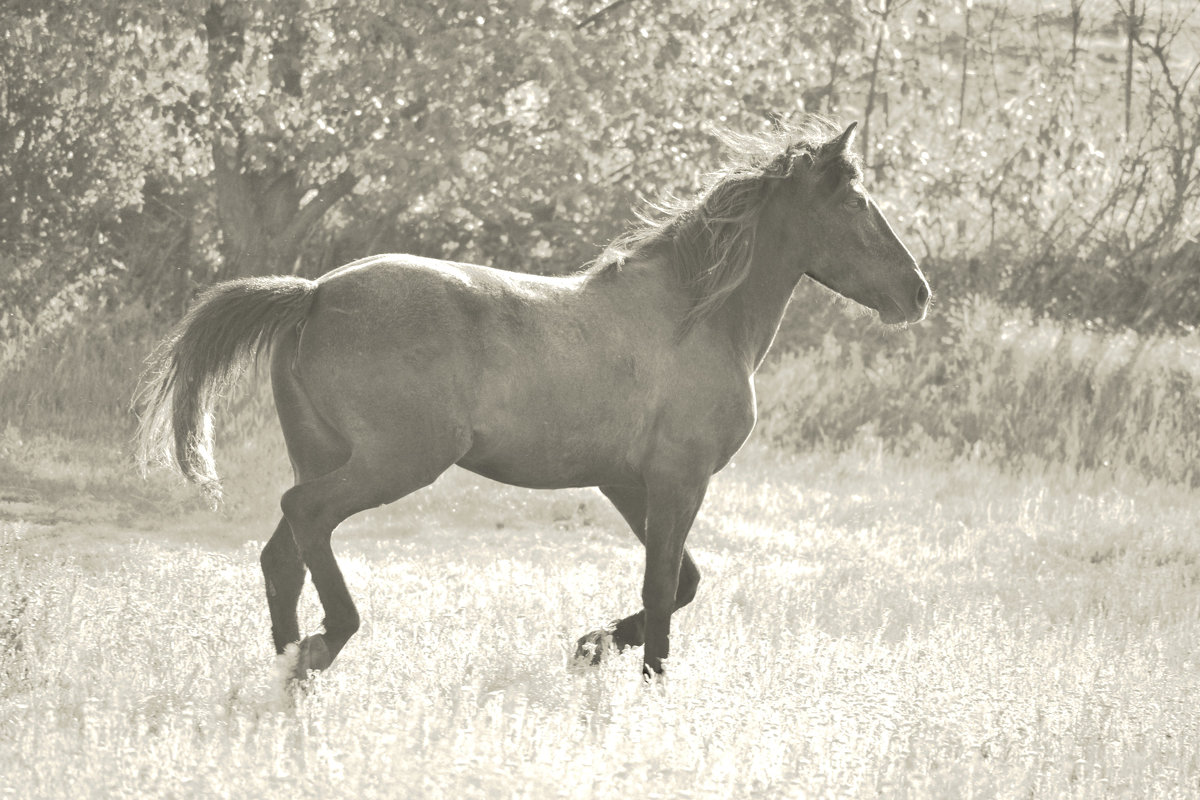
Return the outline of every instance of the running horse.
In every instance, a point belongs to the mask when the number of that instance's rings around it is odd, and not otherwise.
[[[185,476],[219,497],[213,454],[213,403],[257,353],[271,347],[270,370],[274,399],[296,482],[281,497],[282,518],[260,555],[276,652],[299,642],[293,673],[300,680],[330,664],[359,627],[359,617],[331,548],[331,532],[347,517],[418,491],[454,464],[503,483],[532,488],[599,487],[646,547],[642,609],[578,639],[577,657],[597,664],[605,654],[644,645],[643,674],[651,678],[665,669],[672,613],[692,601],[701,575],[684,544],[712,476],[727,464],[756,424],[754,377],[775,335],[794,288],[804,275],[877,312],[886,324],[915,323],[926,316],[931,291],[917,264],[864,188],[861,162],[852,149],[854,124],[840,132],[825,121],[736,141],[738,154],[695,198],[659,207],[577,274],[546,277],[407,255],[381,255],[360,259],[313,280],[290,276],[237,279],[209,287],[150,357],[139,395],[141,461],[173,461]],[[296,611],[307,568],[324,610],[323,631],[301,639]]]

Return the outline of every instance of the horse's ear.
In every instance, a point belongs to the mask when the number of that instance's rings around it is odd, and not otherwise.
[[[835,139],[829,142],[826,146],[828,152],[833,153],[845,153],[849,151],[853,143],[857,122],[851,122],[843,132]]]

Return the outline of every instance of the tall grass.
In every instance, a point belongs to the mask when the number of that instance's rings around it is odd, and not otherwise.
[[[142,308],[129,305],[117,312],[92,311],[69,325],[9,348],[0,359],[0,501],[29,504],[21,510],[32,520],[70,521],[78,513],[128,520],[157,511],[170,514],[197,511],[203,507],[190,487],[183,487],[178,477],[158,470],[141,479],[132,456],[136,417],[129,406],[146,358],[171,323]],[[275,420],[269,384],[261,370],[257,378],[252,375],[223,402],[218,423],[218,443],[223,452],[222,463],[230,475],[257,474],[272,487],[285,481],[288,463]],[[278,494],[269,499],[241,491],[229,500],[231,512],[250,504],[257,510],[277,507]]]
[[[753,447],[716,478],[688,542],[704,575],[696,601],[677,615],[667,683],[643,688],[637,651],[582,672],[566,665],[576,635],[639,604],[642,548],[597,491],[533,492],[500,486],[457,470],[404,501],[354,517],[339,529],[334,546],[365,623],[335,665],[293,704],[274,673],[258,553],[269,526],[215,517],[166,525],[95,548],[92,526],[44,530],[0,522],[0,797],[625,797],[1182,797],[1194,794],[1200,774],[1197,583],[1200,537],[1195,504],[1183,489],[1053,480],[1033,486],[971,458],[952,464],[894,457],[864,444],[841,454],[788,455]],[[308,587],[300,611],[305,632],[319,625],[321,614]]]
[[[704,575],[698,600],[680,613],[667,685],[642,688],[636,652],[581,673],[565,667],[574,636],[637,605],[643,554],[617,514],[594,492],[531,493],[452,472],[428,490],[346,521],[335,546],[365,624],[337,663],[304,697],[290,698],[271,669],[268,624],[257,558],[288,469],[264,380],[228,401],[217,426],[231,513],[162,520],[162,511],[189,506],[157,482],[144,489],[124,455],[132,381],[160,326],[137,314],[58,335],[0,373],[0,485],[21,480],[80,513],[50,527],[9,503],[0,524],[0,796],[442,797],[756,796],[1061,797],[1188,796],[1199,777],[1196,670],[1199,540],[1193,492],[1200,353],[1195,335],[1149,338],[1051,322],[975,300],[943,307],[930,324],[896,334],[816,335],[826,320],[810,320],[760,375],[761,437],[793,447],[827,444],[804,456],[753,446],[716,478],[689,542]],[[94,497],[128,505],[138,492],[152,493],[157,518],[130,508],[101,524]],[[994,466],[1012,462],[1043,471],[1035,483]],[[306,633],[320,624],[310,589],[301,608]],[[1124,482],[1099,473],[1109,468],[1150,480]]]
[[[11,427],[27,432],[39,431],[71,439],[110,442],[127,437],[133,430],[129,404],[133,388],[156,337],[166,332],[166,324],[138,306],[129,306],[117,312],[92,311],[71,324],[41,335],[31,334],[25,342],[5,349],[0,360],[0,429]]]
[[[897,452],[980,456],[1002,464],[1025,466],[1049,462],[1080,469],[1126,468],[1146,477],[1194,485],[1200,480],[1200,334],[1143,337],[1129,330],[1113,332],[1031,316],[1028,311],[1007,309],[978,297],[942,307],[934,320],[895,337],[850,339],[827,333],[819,342],[787,351],[759,376],[761,434],[788,446],[808,446],[818,443],[844,448],[865,437],[877,437]]]

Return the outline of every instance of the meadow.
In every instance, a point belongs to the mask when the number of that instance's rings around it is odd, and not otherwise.
[[[821,300],[803,287],[777,350],[759,377],[760,422],[748,447],[715,480],[689,541],[703,575],[698,599],[677,615],[667,681],[644,686],[636,650],[587,670],[570,662],[576,637],[638,605],[643,554],[619,517],[596,491],[533,492],[502,486],[458,470],[398,503],[354,517],[335,532],[335,547],[365,623],[332,670],[293,693],[272,650],[257,554],[275,522],[289,472],[265,380],[247,381],[218,414],[218,464],[225,479],[226,504],[210,511],[192,488],[162,471],[140,478],[130,458],[128,393],[157,327],[133,310],[64,328],[8,362],[0,385],[0,651],[0,795],[8,797],[599,797],[635,793],[661,797],[1200,797],[1200,593],[1200,520],[1193,455],[1200,451],[1200,362],[1195,333],[1144,335],[1049,320],[973,297],[941,304],[929,322],[903,331],[884,330]],[[302,630],[316,630],[321,614],[310,586],[302,600]]]
[[[176,503],[129,513],[129,498],[92,506],[67,498],[57,519],[47,516],[45,495],[8,505],[0,536],[0,793],[8,797],[675,797],[1185,797],[1200,794],[1200,685],[1194,656],[1200,644],[1200,513],[1191,490],[1174,483],[1046,465],[1037,476],[1002,468],[979,457],[933,458],[890,453],[878,438],[795,454],[757,438],[714,483],[689,542],[704,575],[697,601],[678,614],[667,681],[644,686],[636,651],[584,670],[569,663],[575,637],[638,603],[642,553],[616,513],[596,491],[534,492],[505,487],[454,469],[426,491],[347,521],[334,544],[365,624],[334,667],[301,693],[288,692],[271,649],[257,553],[273,523],[275,486],[285,475],[260,466],[281,453],[271,433],[256,441],[228,439],[222,451],[231,507],[209,513],[159,476],[143,491]],[[87,489],[90,476],[61,459],[57,480]],[[320,613],[310,586],[302,603],[302,629],[317,627]]]

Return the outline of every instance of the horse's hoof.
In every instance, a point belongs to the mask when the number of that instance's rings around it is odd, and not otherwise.
[[[622,648],[614,641],[612,627],[593,631],[586,634],[578,639],[574,659],[577,664],[589,666],[599,665],[608,655],[619,652]]]
[[[300,644],[293,677],[299,680],[306,680],[310,671],[321,671],[328,668],[333,661],[324,639],[319,633],[305,638]]]
[[[662,684],[666,677],[664,665],[662,659],[655,658],[642,663],[642,676],[645,683],[651,685],[655,685]]]

